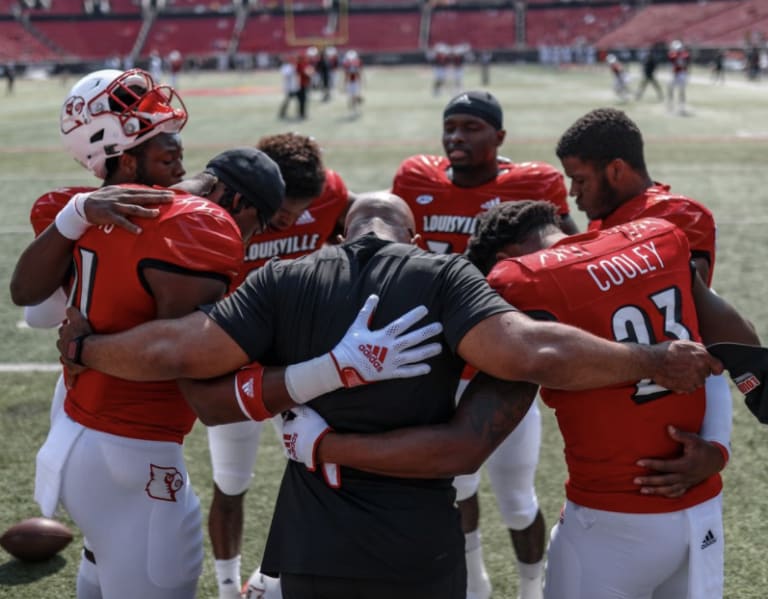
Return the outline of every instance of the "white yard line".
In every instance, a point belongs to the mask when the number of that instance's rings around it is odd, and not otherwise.
[[[56,372],[60,371],[62,367],[60,363],[39,363],[28,362],[24,363],[0,363],[0,373],[20,373],[43,372]]]

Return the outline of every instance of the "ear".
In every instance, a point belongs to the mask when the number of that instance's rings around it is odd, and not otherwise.
[[[237,213],[240,210],[241,206],[242,195],[239,193],[235,193],[233,197],[231,209],[233,213]]]
[[[497,142],[497,147],[500,147],[504,142],[506,135],[506,130],[502,129],[501,129],[496,132]]]
[[[345,242],[346,238],[346,231],[345,229],[344,234],[345,235],[339,234],[336,235],[336,240],[338,244],[341,244]]]
[[[127,153],[123,153],[118,158],[118,167],[121,180],[134,181],[137,169],[137,159],[133,154]]]
[[[616,158],[609,162],[605,169],[605,173],[608,180],[614,187],[617,186],[618,182],[624,177],[628,167],[627,163],[622,158]]]
[[[421,235],[417,233],[411,238],[409,243],[416,246],[421,247],[422,237]]]

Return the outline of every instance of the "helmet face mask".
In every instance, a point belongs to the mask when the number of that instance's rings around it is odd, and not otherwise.
[[[165,85],[157,85],[148,73],[139,69],[133,69],[125,72],[110,70],[97,71],[84,77],[74,85],[63,105],[60,117],[60,129],[65,146],[79,163],[102,179],[106,176],[106,162],[108,158],[117,156],[161,133],[179,133],[187,121],[187,112],[183,102],[173,88]]]

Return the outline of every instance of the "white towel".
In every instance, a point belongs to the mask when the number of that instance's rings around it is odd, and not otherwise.
[[[47,517],[53,516],[58,506],[62,479],[62,472],[72,448],[84,429],[82,425],[72,420],[62,412],[53,422],[47,438],[43,445],[38,452],[36,460],[35,486],[34,497],[40,508],[43,515]]]

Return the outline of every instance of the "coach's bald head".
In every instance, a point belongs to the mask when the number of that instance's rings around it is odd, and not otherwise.
[[[398,196],[386,191],[364,193],[358,195],[350,208],[345,221],[345,237],[348,241],[373,232],[379,238],[402,243],[412,243],[415,239],[414,229],[415,225],[414,217],[407,203]]]

